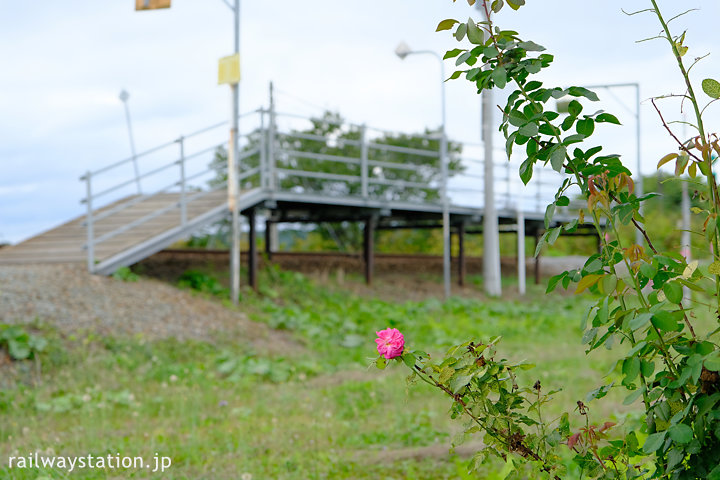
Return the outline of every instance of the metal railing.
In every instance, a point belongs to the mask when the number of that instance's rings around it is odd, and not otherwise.
[[[348,123],[338,123],[332,118],[314,119],[260,109],[241,116],[241,127],[247,134],[241,139],[238,163],[239,193],[256,188],[271,195],[282,192],[381,202],[391,209],[394,204],[426,204],[436,207],[441,204],[441,136],[435,133],[411,134],[394,132]],[[93,271],[95,249],[98,245],[171,212],[177,211],[177,224],[181,227],[188,225],[188,205],[212,192],[226,189],[226,182],[222,177],[226,172],[218,154],[221,149],[227,149],[227,121],[210,126],[83,175],[80,180],[86,183],[86,212],[88,270]],[[517,171],[521,158],[508,161],[496,161],[495,173],[496,206],[500,209],[540,213],[551,200],[564,177],[545,167],[535,167],[532,183],[526,188],[519,180]],[[453,207],[483,208],[483,160],[478,158],[481,145],[449,141],[451,166],[448,187],[448,196]],[[96,227],[103,221],[165,194],[175,194],[167,205],[99,234]],[[144,195],[132,190],[138,180],[143,180]],[[135,160],[141,167],[137,177],[133,169]],[[505,151],[498,151],[497,158],[505,158]]]

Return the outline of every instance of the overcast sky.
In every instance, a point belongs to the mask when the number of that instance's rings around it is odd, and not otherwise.
[[[0,0],[0,175],[0,241],[16,242],[82,214],[84,187],[77,179],[85,172],[131,155],[123,108],[117,94],[127,89],[137,149],[144,150],[229,117],[229,88],[217,85],[217,59],[232,52],[232,14],[222,0],[174,0],[170,10],[135,12],[133,0],[113,1],[76,0],[35,2]],[[364,0],[244,1],[242,5],[241,46],[242,59],[241,110],[246,112],[267,104],[268,82],[275,82],[279,110],[306,115],[319,114],[324,109],[336,110],[351,121],[393,130],[414,131],[439,125],[439,76],[437,60],[429,56],[411,56],[402,61],[393,52],[401,39],[416,49],[430,49],[441,53],[458,45],[446,32],[434,33],[437,23],[444,18],[480,17],[464,0]],[[683,90],[667,45],[660,41],[635,43],[660,31],[651,15],[627,16],[620,11],[646,8],[650,1],[528,0],[528,7],[499,16],[496,21],[547,47],[556,57],[555,66],[544,77],[546,84],[576,85],[640,82],[642,99]],[[677,7],[702,9],[674,23],[675,30],[687,29],[688,58],[720,52],[716,26],[720,13],[718,0],[662,1],[669,17],[678,12]],[[462,79],[448,83],[448,133],[453,139],[479,141],[479,100],[472,85]],[[603,96],[626,125],[610,137],[634,165],[634,91],[618,89]],[[672,149],[649,102],[641,106],[643,145],[643,171],[650,174],[661,155]],[[720,77],[720,64],[711,55],[692,71],[697,84],[706,76]],[[669,116],[677,105],[666,103]],[[448,75],[455,64],[447,62]]]

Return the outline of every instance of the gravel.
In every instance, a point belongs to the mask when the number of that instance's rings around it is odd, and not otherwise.
[[[81,265],[73,264],[40,265],[0,265],[0,323],[29,323],[37,321],[54,326],[65,334],[93,332],[103,336],[138,336],[150,340],[174,337],[180,340],[192,339],[210,341],[223,337],[254,345],[258,351],[283,353],[299,347],[285,335],[272,330],[265,325],[248,320],[244,313],[187,291],[181,290],[157,280],[142,278],[134,282],[127,282],[112,278],[89,274]]]

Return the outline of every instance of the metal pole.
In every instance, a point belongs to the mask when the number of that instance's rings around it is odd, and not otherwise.
[[[239,106],[239,83],[231,84],[232,97],[230,142],[228,154],[228,201],[232,216],[231,275],[231,297],[233,304],[237,304],[239,300],[240,274],[240,237],[239,212],[237,203],[238,191],[236,158],[238,154]],[[240,46],[239,42],[240,6],[239,0],[235,0],[233,12],[234,18],[234,53],[238,55]]]
[[[525,295],[526,291],[526,270],[525,247],[525,225],[524,214],[521,207],[518,207],[517,212],[517,237],[518,260],[518,291],[520,295]]]
[[[483,267],[485,290],[489,296],[498,296],[502,294],[501,283],[498,220],[495,202],[494,191],[493,125],[492,118],[494,110],[493,92],[487,89],[482,92],[482,139],[484,143],[484,206],[483,229]]]
[[[260,172],[261,178],[260,185],[263,190],[268,188],[268,172],[266,144],[265,119],[265,113],[264,109],[260,109],[260,150],[259,154],[260,158]]]
[[[181,189],[180,196],[180,202],[181,224],[183,227],[187,222],[187,212],[186,189],[185,159],[184,148],[184,137],[181,136],[178,141],[180,146],[180,158],[179,162],[180,168],[180,178],[181,176],[180,185]]]
[[[368,154],[367,133],[367,129],[365,125],[361,125],[361,130],[361,195],[364,199],[368,197]]]
[[[441,175],[442,186],[441,190],[442,202],[443,251],[443,278],[445,299],[449,298],[451,294],[451,244],[450,221],[449,205],[448,186],[449,167],[448,162],[448,141],[446,133],[446,112],[445,77],[444,61],[441,56],[435,54],[440,63],[441,99]]]
[[[440,190],[442,209],[443,249],[443,278],[445,298],[449,298],[451,294],[450,263],[451,265],[450,249],[451,245],[450,232],[450,222],[448,188],[448,148],[446,132],[446,112],[444,60],[438,53],[430,50],[424,50],[412,51],[403,41],[394,52],[402,59],[411,54],[431,54],[437,58],[440,64],[441,86],[441,107],[440,156],[441,178],[441,186]]]
[[[140,176],[138,167],[136,150],[132,131],[130,115],[128,104],[129,94],[126,90],[122,90],[119,97],[123,103],[125,112],[132,157],[133,161],[134,170],[138,193],[142,193],[141,191]]]
[[[86,223],[87,231],[87,265],[89,273],[93,273],[94,269],[94,226],[93,221],[92,200],[91,177],[91,172],[89,171],[85,174],[86,186],[86,195],[87,217]]]
[[[268,153],[269,183],[269,189],[274,192],[279,185],[278,185],[275,168],[275,138],[276,122],[274,100],[273,84],[271,81],[269,86],[270,104],[268,137]]]

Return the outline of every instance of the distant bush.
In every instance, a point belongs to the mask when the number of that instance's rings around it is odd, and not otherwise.
[[[119,268],[112,274],[112,278],[126,282],[135,282],[139,280],[139,276],[132,271],[129,267],[124,266]]]
[[[19,326],[14,325],[0,324],[0,349],[5,349],[12,360],[23,360],[35,358],[37,354],[44,351],[47,346],[47,341],[42,337],[29,333]]]
[[[214,295],[222,295],[228,290],[222,286],[216,278],[206,273],[196,270],[189,270],[183,273],[178,282],[178,286],[182,288],[189,288],[197,291]]]

